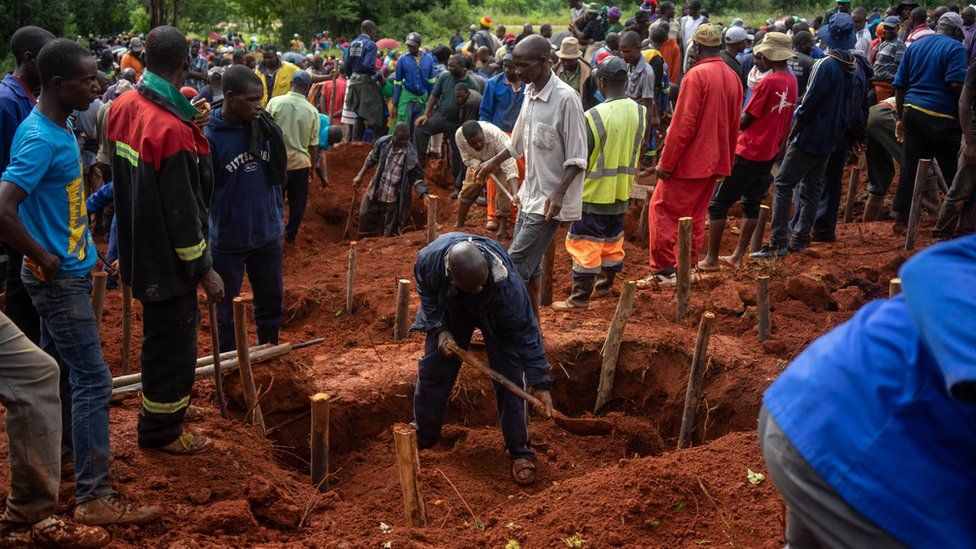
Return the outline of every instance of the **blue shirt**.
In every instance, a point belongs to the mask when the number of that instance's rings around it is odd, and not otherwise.
[[[840,135],[844,120],[845,109],[853,84],[853,55],[848,52],[836,52],[837,55],[845,55],[851,59],[851,65],[847,67],[840,61],[832,57],[825,58],[816,64],[810,78],[806,92],[796,112],[796,118],[801,127],[796,136],[793,145],[802,151],[812,155],[828,155],[833,153]]]
[[[72,129],[58,126],[35,108],[17,129],[11,149],[11,160],[0,179],[15,184],[28,194],[19,207],[19,216],[29,234],[44,248],[62,261],[60,273],[71,276],[84,276],[90,272],[97,259],[95,248],[89,229],[84,193],[80,151]]]
[[[479,111],[479,120],[490,122],[507,133],[511,133],[519,114],[524,97],[524,85],[516,92],[513,87],[507,80],[505,74],[501,73],[489,79],[486,84]]]
[[[432,55],[425,52],[421,52],[419,60],[408,53],[403,55],[397,60],[394,78],[394,86],[393,104],[398,105],[401,88],[404,88],[416,96],[426,96],[431,91],[436,80],[436,75],[434,71],[434,59]]]
[[[976,333],[971,326],[976,314],[976,236],[967,236],[929,248],[908,261],[900,270],[904,293],[891,300],[879,300],[864,306],[853,318],[817,340],[795,360],[765,393],[764,401],[770,413],[808,463],[857,511],[905,544],[920,547],[971,547],[976,537],[976,402],[961,400],[963,384],[976,382]]]
[[[319,149],[323,151],[329,151],[329,131],[331,122],[328,116],[322,113],[319,113]]]
[[[237,252],[257,249],[282,236],[284,211],[281,188],[270,183],[268,176],[268,160],[270,156],[270,144],[265,142],[259,158],[249,152],[250,132],[242,126],[233,125],[221,117],[221,109],[215,109],[203,133],[211,143],[214,175],[214,188],[209,217],[209,230],[208,245],[214,250],[226,252]]]
[[[363,34],[351,42],[346,54],[346,65],[345,72],[347,76],[354,74],[374,75],[376,71],[377,49],[376,43],[367,35]]]
[[[941,34],[934,34],[912,43],[906,50],[894,78],[893,86],[905,90],[904,103],[951,116],[956,118],[958,110],[958,101],[948,85],[952,83],[964,83],[967,69],[967,60],[965,46],[951,37]]]
[[[35,102],[32,94],[24,88],[19,79],[8,73],[0,82],[0,174],[5,170],[10,159],[10,150],[18,127],[34,108]]]

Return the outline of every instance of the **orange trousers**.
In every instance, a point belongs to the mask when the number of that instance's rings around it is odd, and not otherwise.
[[[488,219],[493,220],[497,222],[498,219],[496,214],[497,210],[495,203],[496,195],[499,191],[497,190],[495,182],[490,178],[486,179],[487,191],[487,215]],[[515,159],[518,169],[520,185],[524,181],[525,175],[525,156]],[[510,209],[510,215],[509,220],[514,223],[517,215],[517,208],[513,202]]]

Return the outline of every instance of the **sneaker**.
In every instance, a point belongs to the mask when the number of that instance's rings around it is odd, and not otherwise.
[[[800,253],[808,247],[808,244],[804,243],[803,244],[792,241],[787,247],[787,251],[790,253]]]
[[[88,525],[110,525],[143,524],[157,520],[163,513],[162,508],[157,506],[143,506],[118,493],[114,493],[102,497],[87,501],[78,505],[74,512],[74,520],[80,523]]]
[[[786,247],[775,247],[771,244],[765,246],[757,252],[752,253],[748,256],[752,259],[766,259],[783,258],[788,255],[789,251]]]
[[[54,516],[50,516],[34,525],[32,530],[34,547],[58,548],[67,547],[78,549],[96,549],[106,546],[111,540],[110,534],[103,528],[98,526],[89,526],[73,522]]]
[[[636,285],[637,289],[648,289],[665,286],[672,286],[676,285],[676,269],[672,267],[654,273],[643,279],[637,281]]]
[[[193,455],[202,453],[208,451],[212,446],[212,441],[207,437],[188,430],[183,430],[180,436],[172,442],[162,447],[158,448],[159,451],[174,455]]]
[[[499,226],[498,222],[492,219],[491,219],[487,221],[485,225],[485,229],[489,231],[497,231],[499,227]]]

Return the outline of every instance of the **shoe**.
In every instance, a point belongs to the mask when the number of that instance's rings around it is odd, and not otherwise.
[[[636,286],[637,289],[648,289],[669,286],[675,286],[677,281],[676,276],[676,269],[672,267],[654,273],[643,279],[637,281]]]
[[[800,253],[808,247],[808,244],[801,244],[794,241],[787,245],[787,251],[790,253]]]
[[[613,292],[613,286],[617,272],[609,269],[602,269],[600,275],[598,275],[594,288],[593,297],[598,298],[612,296]]]
[[[880,196],[869,194],[865,206],[864,212],[861,221],[868,222],[878,221],[881,216],[881,211],[884,205],[884,196]]]
[[[498,222],[492,219],[491,219],[487,221],[485,225],[485,229],[489,231],[495,231],[497,230],[499,226]]]
[[[532,460],[525,458],[517,458],[512,463],[512,476],[514,481],[521,486],[528,486],[535,482],[535,478],[536,466]]]
[[[456,200],[458,198],[459,194],[460,191],[456,190],[455,191],[454,190],[450,196],[451,201],[452,200]]]
[[[814,242],[833,243],[838,241],[835,234],[828,235],[824,235],[816,233],[811,233],[811,241]]]
[[[111,536],[104,528],[97,526],[91,526],[75,523],[55,516],[50,516],[34,525],[32,531],[34,547],[57,548],[70,547],[76,549],[96,549],[106,546],[111,540]]]
[[[78,505],[74,512],[74,520],[82,524],[91,525],[110,525],[145,524],[157,520],[163,513],[162,508],[157,506],[147,506],[141,505],[118,493],[115,493],[84,502]]]
[[[487,205],[487,200],[484,196],[480,196],[476,199],[475,203],[476,205],[481,206],[483,207]]]
[[[554,302],[551,306],[553,310],[561,312],[584,310],[588,309],[589,300],[595,284],[595,278],[589,278],[585,280],[579,281],[574,280],[571,295],[567,300],[563,301]]]
[[[750,254],[749,257],[752,259],[770,259],[783,258],[788,255],[789,251],[786,247],[775,247],[771,244],[765,246],[758,251]]]
[[[202,421],[205,417],[205,413],[202,408],[194,405],[188,405],[185,411],[183,421],[184,423],[197,422]]]
[[[162,447],[158,448],[159,451],[174,455],[193,455],[202,453],[208,451],[212,446],[212,441],[206,436],[194,433],[188,430],[183,430],[180,436],[172,442]]]

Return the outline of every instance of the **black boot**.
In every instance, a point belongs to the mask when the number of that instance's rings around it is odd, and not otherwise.
[[[595,284],[595,276],[581,281],[574,280],[571,295],[567,300],[552,303],[551,308],[557,311],[565,311],[584,310],[588,309],[589,300]]]
[[[617,272],[616,271],[604,268],[598,276],[594,288],[593,297],[598,298],[606,297],[612,295],[612,289]]]

